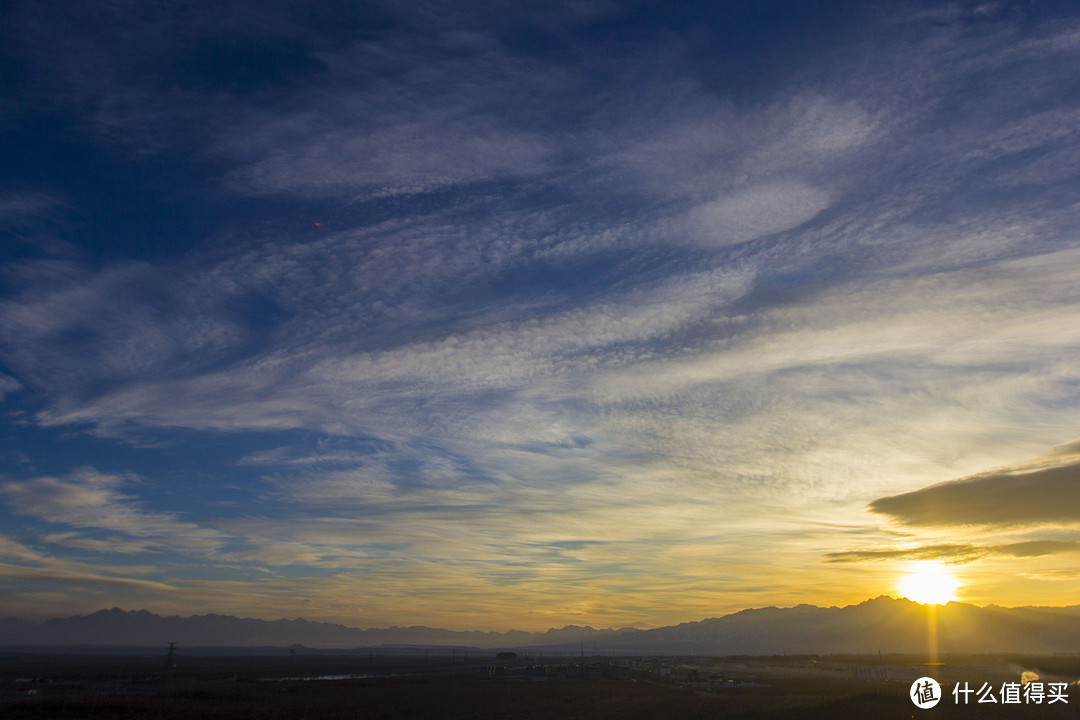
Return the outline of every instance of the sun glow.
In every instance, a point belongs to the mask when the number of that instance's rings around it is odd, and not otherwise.
[[[935,563],[922,563],[911,567],[899,581],[899,590],[903,596],[915,602],[923,604],[945,604],[956,599],[958,584],[954,576],[943,565]]]

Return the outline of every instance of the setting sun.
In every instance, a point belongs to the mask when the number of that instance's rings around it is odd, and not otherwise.
[[[935,563],[924,563],[912,567],[899,581],[899,590],[904,597],[922,604],[945,604],[956,599],[956,592],[958,584],[955,578],[943,565]]]

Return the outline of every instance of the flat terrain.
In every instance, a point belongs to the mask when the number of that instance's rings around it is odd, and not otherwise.
[[[911,680],[929,668],[905,658],[578,658],[497,660],[492,657],[461,658],[364,654],[281,653],[274,655],[178,655],[169,669],[164,654],[68,654],[0,653],[0,718],[243,718],[260,719],[355,718],[540,719],[553,718],[651,720],[701,718],[941,718],[1075,718],[1080,716],[1080,692],[1075,684],[1068,688],[1068,703],[1018,704],[957,704],[949,692],[952,683],[964,677],[973,685],[1017,681],[1023,669],[1038,669],[1046,680],[1080,676],[1078,658],[962,658],[928,669],[943,681],[945,698],[934,709],[920,710],[907,698]]]

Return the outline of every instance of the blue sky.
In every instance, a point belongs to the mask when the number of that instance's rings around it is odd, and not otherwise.
[[[6,614],[37,618],[119,607],[333,620],[359,626],[410,624],[489,629],[670,624],[759,605],[844,604],[889,592],[912,563],[946,563],[960,583],[961,600],[1008,605],[1073,603],[1080,588],[1080,212],[1080,15],[1070,3],[705,3],[670,8],[650,3],[231,3],[189,4],[10,2],[2,12],[2,269],[0,273],[0,598]]]

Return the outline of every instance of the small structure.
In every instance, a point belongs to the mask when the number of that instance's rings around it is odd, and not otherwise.
[[[166,665],[166,676],[167,678],[171,677],[172,671],[174,667],[174,649],[177,642],[168,642],[169,648]]]

